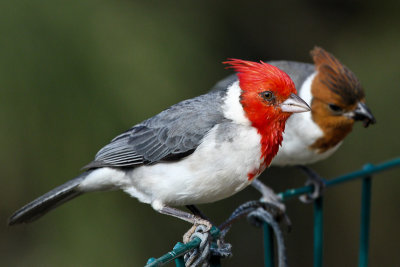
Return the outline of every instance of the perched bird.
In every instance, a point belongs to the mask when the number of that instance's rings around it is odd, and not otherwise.
[[[376,122],[375,118],[365,103],[365,94],[363,88],[354,73],[345,66],[331,54],[319,47],[315,47],[311,52],[314,64],[303,63],[291,61],[270,61],[269,64],[276,66],[287,73],[294,82],[301,98],[305,100],[312,110],[311,112],[295,114],[288,119],[281,147],[277,155],[272,161],[271,166],[301,165],[310,164],[325,159],[334,153],[342,143],[344,139],[351,131],[355,121],[362,121],[365,127]],[[215,85],[212,91],[224,90],[230,84],[235,83],[239,77],[231,75]],[[313,171],[303,166],[303,170],[310,175],[313,184],[320,186],[320,181],[316,181],[318,177]],[[313,197],[318,197],[320,189],[319,187]],[[261,181],[255,181],[257,186]],[[308,201],[307,197],[302,200]]]
[[[289,76],[278,68],[263,62],[259,63],[235,59],[224,62],[237,72],[238,80],[223,89],[183,101],[140,123],[115,138],[98,152],[94,160],[85,166],[86,171],[77,177],[56,188],[26,205],[14,213],[9,220],[10,225],[32,222],[54,208],[73,198],[88,192],[120,189],[142,202],[150,204],[156,211],[177,217],[195,224],[207,223],[197,216],[172,207],[178,206],[213,202],[231,196],[249,185],[269,164],[278,151],[286,121],[292,113],[305,112],[310,110],[309,106],[297,96],[295,86]]]

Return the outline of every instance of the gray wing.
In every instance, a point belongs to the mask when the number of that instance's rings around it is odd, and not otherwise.
[[[314,64],[305,63],[290,61],[270,61],[266,62],[277,67],[286,72],[291,78],[295,84],[297,90],[299,90],[307,77],[312,74],[315,70]],[[217,83],[210,91],[216,91],[221,90],[227,87],[234,82],[237,81],[237,77],[235,73],[222,80]]]
[[[139,124],[134,126],[129,130],[113,139],[111,143],[102,148],[97,154],[94,161],[84,167],[89,169],[107,166],[112,167],[132,167],[144,164],[152,164],[161,161],[175,160],[186,156],[192,153],[200,143],[203,138],[215,125],[224,121],[222,106],[225,91],[212,92],[192,99],[186,100],[174,105],[155,116]]]

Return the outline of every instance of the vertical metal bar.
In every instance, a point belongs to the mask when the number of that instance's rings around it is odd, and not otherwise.
[[[322,267],[323,261],[323,199],[324,198],[320,197],[314,201],[314,263],[313,267]]]
[[[272,236],[273,231],[271,227],[266,223],[264,221],[263,225],[263,229],[264,235],[263,234],[264,240],[264,263],[265,267],[274,267],[274,249],[273,234]]]
[[[174,260],[176,267],[185,267],[184,258],[182,255],[181,257],[179,257]],[[178,249],[184,246],[184,244],[180,242],[177,242],[177,243],[174,247],[173,249]]]
[[[369,238],[370,218],[371,196],[372,179],[369,175],[368,177],[364,178],[362,184],[362,196],[361,211],[360,234],[359,257],[359,267],[368,267],[369,242]],[[368,168],[367,164],[364,168]]]
[[[181,257],[179,257],[174,260],[175,262],[176,267],[185,267],[184,259],[182,255]]]
[[[212,236],[214,239],[214,240],[211,244],[211,248],[215,248],[214,249],[218,248],[217,240],[220,234],[220,230],[217,227],[213,226],[210,231]],[[212,254],[209,260],[209,267],[221,267],[221,256],[213,255]]]

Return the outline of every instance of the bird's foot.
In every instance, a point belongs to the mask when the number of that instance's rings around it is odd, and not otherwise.
[[[282,211],[284,213],[286,209],[285,206],[281,201],[280,197],[269,187],[265,185],[265,184],[258,180],[254,180],[251,185],[253,187],[262,194],[260,201],[263,203],[268,203],[272,204]]]
[[[199,238],[201,241],[198,247],[184,255],[185,266],[202,266],[208,263],[208,261],[211,255],[211,245],[212,237],[209,231],[208,226],[202,224],[200,225],[195,225],[187,232],[185,234],[183,238],[185,244],[186,243],[191,241],[195,238]]]
[[[228,243],[221,239],[218,239],[216,242],[212,243],[211,250],[211,256],[219,257],[220,258],[228,258],[232,256],[232,245]]]
[[[301,165],[297,166],[308,176],[308,178],[305,184],[307,186],[312,185],[314,189],[313,193],[306,194],[299,197],[300,201],[304,203],[311,203],[316,199],[322,196],[324,192],[326,185],[326,181],[318,174],[315,171],[308,167]]]
[[[194,224],[193,225],[183,236],[183,241],[185,244],[191,241],[193,236],[196,232],[197,231],[198,232],[203,231],[201,232],[207,233],[211,230],[212,226],[212,224],[208,221],[207,220],[196,217],[194,220]]]
[[[286,213],[286,207],[282,202],[280,198],[274,191],[259,180],[254,180],[251,185],[258,191],[260,192],[262,196],[260,199],[261,207],[265,209],[276,221],[285,224],[287,231],[290,231],[291,227],[291,223],[289,218]],[[254,221],[249,221],[255,226],[259,226],[261,225]]]
[[[193,227],[186,233],[184,238],[184,242],[188,241],[189,242],[196,238],[200,238],[200,243],[198,247],[187,253],[184,255],[185,266],[209,266],[209,263],[213,260],[212,257],[221,258],[227,258],[232,256],[231,248],[233,247],[229,243],[225,243],[221,238],[217,238],[214,234],[211,234],[206,225],[202,224]],[[194,230],[192,234],[193,228]]]
[[[184,234],[183,239],[184,243],[188,243],[190,240],[190,238],[196,230],[198,226],[202,225],[205,227],[204,232],[209,232],[210,231],[212,227],[212,223],[209,221],[205,219],[201,218],[197,216],[181,210],[167,206],[161,206],[163,207],[157,209],[160,213],[178,218],[191,223],[193,224],[189,231]]]

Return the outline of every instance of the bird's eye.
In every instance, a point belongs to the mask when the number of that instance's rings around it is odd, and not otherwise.
[[[261,93],[262,98],[268,101],[271,101],[274,97],[273,93],[270,91],[265,91]]]
[[[342,110],[343,109],[338,106],[334,104],[328,104],[329,107],[332,111],[337,112],[341,112]]]

